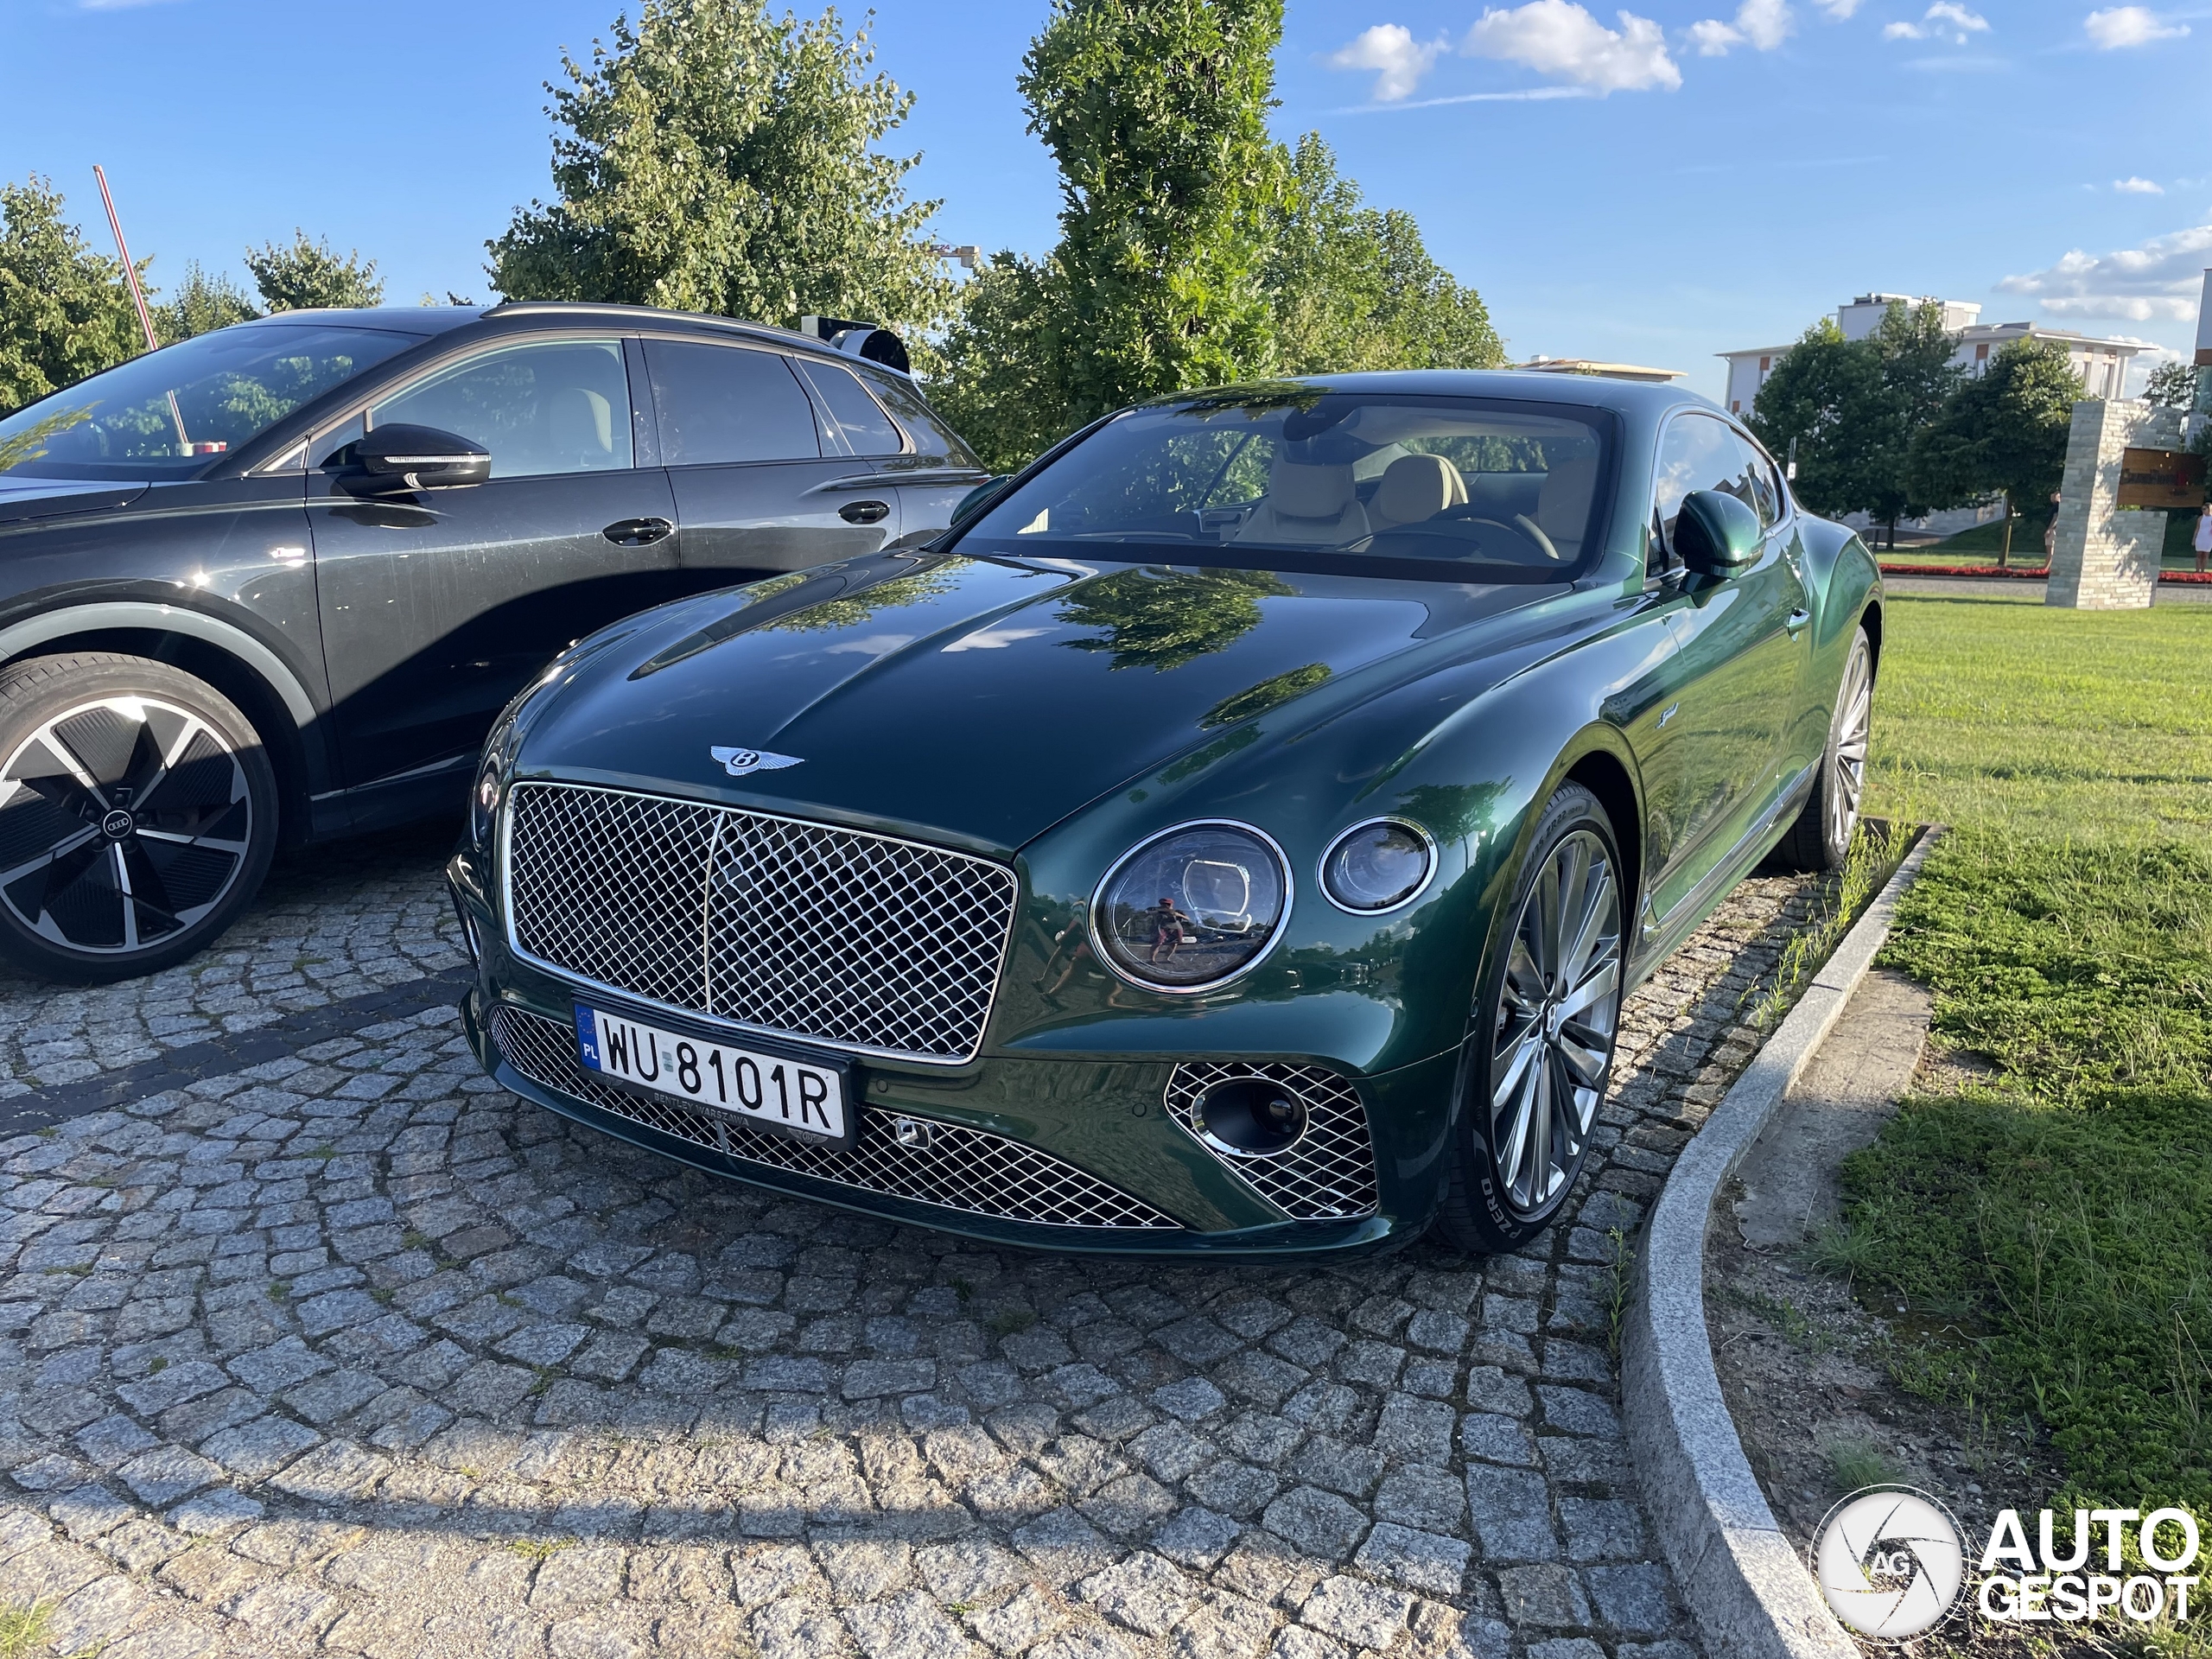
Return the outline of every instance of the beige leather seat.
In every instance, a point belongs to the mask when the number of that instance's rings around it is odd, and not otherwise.
[[[1465,504],[1470,497],[1459,469],[1444,456],[1417,454],[1402,456],[1392,462],[1383,474],[1370,510],[1370,518],[1377,531],[1400,525],[1424,522],[1451,507]]]
[[[612,408],[608,398],[586,388],[570,386],[551,392],[543,410],[548,445],[556,457],[569,465],[581,461],[587,467],[607,466],[613,461]]]
[[[1370,534],[1368,516],[1357,499],[1351,465],[1308,465],[1278,459],[1270,469],[1268,493],[1237,532],[1236,541],[1344,547]]]
[[[1538,497],[1536,523],[1553,543],[1562,562],[1572,562],[1580,556],[1583,535],[1587,525],[1597,476],[1597,461],[1593,455],[1568,460],[1553,467],[1546,475]]]

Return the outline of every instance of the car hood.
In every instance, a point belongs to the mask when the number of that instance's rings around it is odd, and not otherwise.
[[[0,524],[46,517],[109,509],[127,504],[150,487],[147,481],[73,480],[0,473]]]
[[[519,773],[575,777],[895,826],[930,826],[982,847],[1013,850],[1097,797],[1264,715],[1271,735],[1295,730],[1306,702],[1340,704],[1353,683],[1397,684],[1471,622],[1529,603],[1535,590],[1258,570],[1124,565],[1065,568],[943,556],[855,562],[680,604],[588,643],[566,670],[567,681],[530,715],[518,758]]]

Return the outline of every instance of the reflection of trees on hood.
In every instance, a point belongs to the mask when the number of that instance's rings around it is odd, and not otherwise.
[[[1330,679],[1332,671],[1325,664],[1316,663],[1287,671],[1220,701],[1200,719],[1201,728],[1211,728],[1257,716],[1293,700]]]
[[[1510,785],[1510,779],[1471,785],[1421,785],[1407,791],[1400,798],[1395,810],[1424,827],[1442,843],[1462,838],[1484,827],[1494,805]]]
[[[1105,629],[1104,636],[1062,641],[1071,649],[1113,652],[1112,670],[1146,665],[1162,672],[1228,647],[1260,622],[1260,598],[1289,595],[1294,590],[1268,572],[1215,569],[1155,573],[1132,569],[1089,582],[1071,597],[1062,611],[1063,619],[1074,626]]]
[[[759,625],[765,630],[795,632],[828,632],[868,624],[879,612],[914,604],[949,593],[955,584],[952,570],[939,567],[889,579],[860,591],[838,595]],[[811,573],[791,572],[794,586]]]

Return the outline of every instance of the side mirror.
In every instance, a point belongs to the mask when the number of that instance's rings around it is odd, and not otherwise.
[[[1757,561],[1764,535],[1757,512],[1735,496],[1719,491],[1698,491],[1687,495],[1681,504],[1674,533],[1674,550],[1692,573],[1724,577]]]
[[[950,515],[950,523],[955,525],[982,510],[1011,481],[1011,474],[1003,474],[990,478],[965,494],[955,506]]]
[[[491,475],[491,454],[479,443],[437,429],[404,423],[374,429],[353,444],[354,463],[376,484],[393,489],[410,491],[463,486],[486,482]]]

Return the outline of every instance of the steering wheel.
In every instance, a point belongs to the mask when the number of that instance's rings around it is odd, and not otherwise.
[[[1510,537],[1532,543],[1548,560],[1557,563],[1560,558],[1554,545],[1541,527],[1525,515],[1516,514],[1511,523],[1484,517],[1471,517],[1458,520],[1459,523],[1497,529]]]

